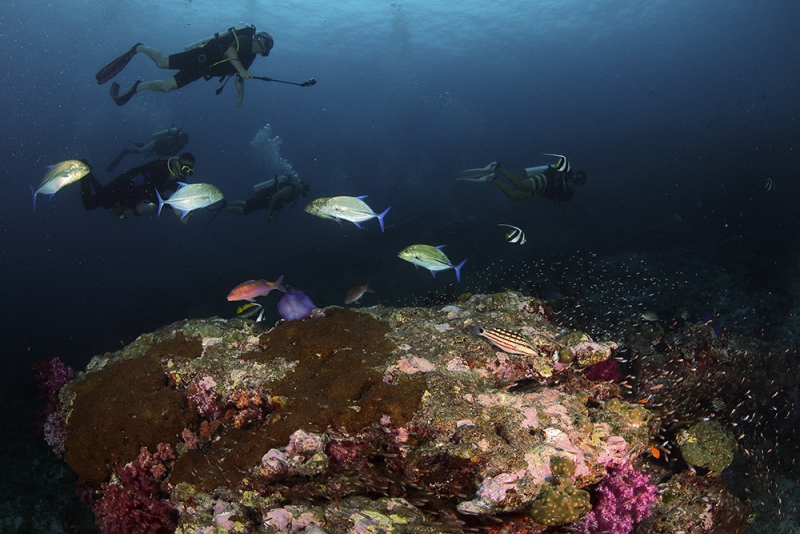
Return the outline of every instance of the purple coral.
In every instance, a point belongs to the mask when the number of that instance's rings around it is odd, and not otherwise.
[[[66,423],[60,414],[60,407],[59,392],[68,382],[74,378],[74,370],[62,362],[58,357],[47,360],[38,361],[32,365],[33,374],[39,390],[40,397],[45,404],[40,413],[40,421],[39,425],[43,432],[45,440],[57,456],[62,457],[65,451],[64,446],[67,433]]]
[[[637,471],[627,464],[619,469],[614,470],[596,487],[596,505],[585,517],[578,530],[583,534],[596,534],[601,532],[611,534],[628,534],[632,532],[635,524],[640,522],[652,514],[651,506],[658,500],[656,486],[649,483],[649,476]]]

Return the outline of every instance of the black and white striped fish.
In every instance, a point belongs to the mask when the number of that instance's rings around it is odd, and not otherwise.
[[[553,166],[557,171],[562,172],[567,172],[571,170],[571,166],[566,156],[555,154],[544,153],[543,155],[553,156],[557,158],[556,162]]]
[[[526,241],[526,237],[524,232],[518,227],[507,224],[498,224],[498,226],[507,227],[511,229],[510,231],[506,232],[505,237],[508,242],[514,244],[523,245]]]
[[[507,353],[534,356],[538,356],[537,352],[531,344],[529,340],[520,334],[511,330],[504,328],[495,328],[485,329],[476,320],[473,330],[474,334],[485,338],[498,348]]]

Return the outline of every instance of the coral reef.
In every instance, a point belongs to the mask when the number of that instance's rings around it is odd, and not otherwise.
[[[116,501],[125,521],[139,520],[188,532],[246,531],[251,532],[462,532],[497,520],[520,532],[541,532],[549,526],[573,523],[586,513],[598,524],[612,512],[632,524],[645,518],[655,495],[645,476],[629,467],[650,445],[660,429],[660,418],[634,397],[624,398],[614,358],[618,344],[552,325],[552,317],[537,300],[510,292],[491,295],[464,295],[454,305],[395,309],[377,306],[354,311],[331,306],[300,320],[281,322],[273,328],[238,318],[181,321],[144,335],[120,351],[99,356],[60,392],[59,414],[68,424],[64,459],[94,492],[94,508],[103,531],[114,532],[106,510]],[[529,345],[525,355],[503,352],[472,332],[476,323],[513,332]],[[635,498],[624,500],[624,483],[636,489]],[[599,362],[606,367],[592,374],[586,370]],[[598,502],[592,512],[591,492]]]

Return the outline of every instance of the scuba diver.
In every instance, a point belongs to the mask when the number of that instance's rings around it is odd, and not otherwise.
[[[100,207],[113,210],[114,219],[119,220],[156,212],[158,208],[158,195],[165,197],[175,192],[179,187],[179,181],[184,181],[194,174],[195,158],[191,153],[184,152],[181,156],[155,160],[126,171],[104,186],[90,172],[80,180],[82,205],[87,211]]]
[[[169,79],[145,82],[138,80],[125,92],[119,95],[120,85],[116,82],[112,83],[110,94],[118,106],[125,105],[138,91],[149,90],[163,92],[169,92],[187,85],[201,78],[208,80],[217,77],[222,81],[234,76],[238,95],[237,108],[241,105],[244,92],[244,80],[254,77],[248,70],[258,54],[267,57],[274,44],[273,38],[266,32],[257,32],[253,25],[238,29],[232,28],[187,46],[185,51],[165,56],[160,50],[139,43],[101,69],[96,75],[97,83],[103,84],[109,81],[121,71],[137,53],[145,53],[159,68],[179,71]]]
[[[145,144],[136,142],[129,140],[134,146],[133,148],[124,148],[121,153],[112,160],[106,168],[107,172],[112,172],[119,164],[124,157],[129,154],[138,154],[148,157],[170,157],[176,155],[189,142],[189,136],[178,127],[174,127],[158,132],[152,134],[150,143]]]
[[[586,182],[586,175],[583,171],[573,172],[570,164],[565,156],[554,154],[544,154],[550,156],[557,156],[556,164],[525,168],[525,178],[521,179],[507,170],[501,167],[499,163],[494,162],[482,168],[470,169],[463,171],[458,179],[467,181],[484,182],[491,182],[501,190],[509,198],[516,201],[523,200],[536,195],[558,202],[567,202],[572,199],[576,184],[583,186]],[[499,175],[505,177],[510,184],[497,179]]]
[[[227,212],[245,215],[257,210],[268,209],[268,220],[276,220],[279,213],[286,205],[290,204],[289,209],[293,208],[300,196],[306,196],[310,189],[310,184],[294,175],[285,175],[281,176],[275,175],[275,177],[254,186],[254,196],[246,201],[231,201],[226,203],[222,209]]]

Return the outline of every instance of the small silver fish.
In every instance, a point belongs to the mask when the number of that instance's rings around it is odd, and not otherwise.
[[[774,183],[772,179],[768,178],[764,180],[764,187],[765,191],[773,191],[774,187]]]
[[[656,312],[650,311],[645,311],[641,313],[641,318],[649,322],[656,322],[660,320],[660,318]]]
[[[504,328],[495,328],[485,329],[476,320],[473,330],[474,334],[485,338],[498,348],[507,353],[534,356],[538,356],[537,352],[531,344],[529,340],[520,334],[511,330]]]
[[[368,197],[366,196],[352,197],[346,196],[326,197],[315,199],[303,209],[308,213],[323,218],[336,220],[338,223],[342,220],[351,222],[361,229],[361,223],[376,218],[378,218],[382,232],[384,231],[384,218],[391,208],[391,206],[379,214],[374,212],[363,200]]]
[[[436,272],[453,268],[456,273],[457,281],[460,282],[460,275],[461,269],[467,260],[466,259],[457,265],[453,265],[449,259],[441,250],[445,245],[434,247],[429,245],[417,244],[407,247],[398,253],[398,257],[415,265],[429,270],[434,277]]]
[[[500,226],[507,227],[511,229],[510,231],[506,232],[505,237],[508,242],[514,244],[523,245],[526,241],[526,237],[524,232],[518,227],[506,224],[497,224]]]
[[[174,209],[181,212],[180,218],[184,219],[191,211],[209,206],[218,202],[223,199],[223,194],[217,187],[211,184],[203,183],[187,184],[182,182],[178,182],[180,187],[166,200],[162,199],[159,192],[156,190],[158,201],[158,214],[160,214],[164,205],[169,205]]]
[[[57,192],[65,186],[80,180],[90,172],[89,166],[81,161],[77,160],[66,160],[49,167],[38,188],[34,190],[32,186],[30,187],[33,197],[33,209],[35,212],[36,204],[36,196],[39,194],[45,194],[51,197]]]
[[[673,213],[672,216],[672,220],[675,222],[682,222],[682,218],[680,214],[676,213]]]

